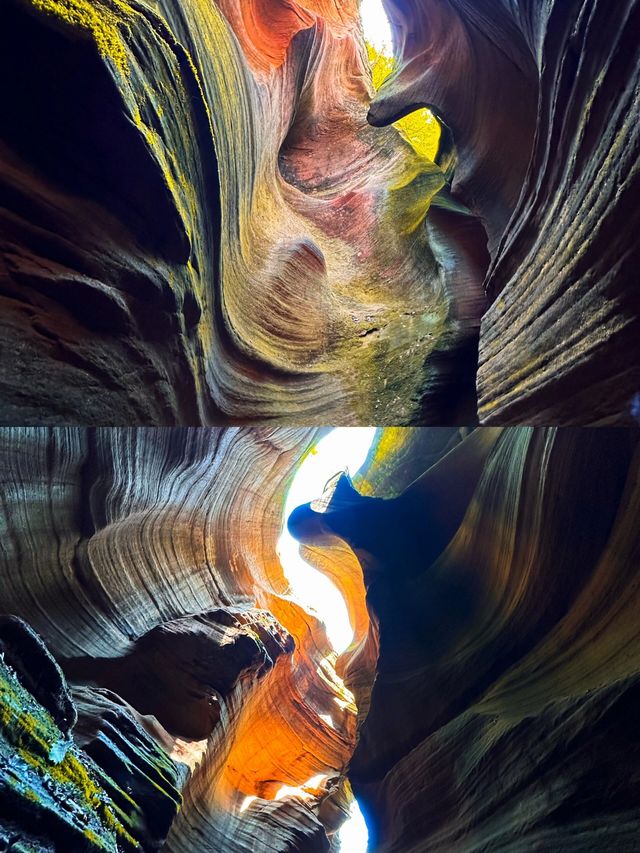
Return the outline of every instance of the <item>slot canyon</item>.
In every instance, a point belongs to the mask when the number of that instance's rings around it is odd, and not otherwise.
[[[253,423],[295,426],[634,425],[640,415],[640,213],[640,2],[634,0],[384,0],[391,42],[382,53],[364,31],[359,0],[4,0],[0,13],[2,116],[0,124],[0,422],[6,425],[232,426]]]
[[[0,849],[17,853],[123,853],[161,850],[165,853],[365,853],[384,853],[637,850],[640,827],[640,642],[638,565],[640,557],[640,430],[623,428],[401,427],[353,430],[306,427],[120,428],[38,426],[0,429]],[[288,561],[290,540],[302,566],[330,591],[301,600]],[[360,848],[345,834],[358,813],[366,832]],[[264,64],[280,55],[275,43],[253,57]],[[350,455],[326,455],[348,439]]]

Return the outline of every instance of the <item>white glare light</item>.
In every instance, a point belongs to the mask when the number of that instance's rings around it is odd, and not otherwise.
[[[274,800],[280,800],[287,796],[294,797],[298,797],[302,799],[310,799],[317,794],[317,790],[323,781],[327,778],[326,774],[319,774],[306,781],[303,785],[297,786],[292,786],[282,785],[275,795]]]
[[[333,719],[330,714],[319,714],[319,717],[332,728],[335,728],[333,721]]]
[[[335,428],[324,437],[302,463],[293,480],[285,504],[283,530],[278,542],[277,551],[286,577],[290,584],[293,597],[307,610],[315,613],[325,624],[328,638],[333,648],[340,653],[348,647],[353,637],[353,631],[344,599],[334,584],[325,576],[309,565],[300,555],[298,542],[291,536],[286,528],[286,521],[293,510],[302,504],[308,503],[322,495],[325,484],[336,472],[346,470],[353,476],[364,463],[374,438],[376,428],[351,428]]]
[[[368,844],[368,830],[364,818],[356,800],[354,800],[350,810],[350,816],[342,826],[339,831],[340,849],[346,853],[366,853]]]
[[[241,805],[239,811],[241,813],[245,811],[253,801],[258,798],[255,796],[246,796]]]
[[[305,783],[303,787],[313,789],[319,787],[321,783],[327,778],[327,774],[317,774],[316,776],[312,777]]]
[[[360,11],[364,34],[366,41],[370,44],[380,53],[390,56],[392,53],[392,38],[391,29],[387,15],[382,4],[381,0],[362,0],[360,7]]]
[[[302,799],[311,799],[311,794],[303,790],[301,786],[292,786],[282,785],[275,795],[274,799],[277,801],[282,799],[285,797],[298,797]]]

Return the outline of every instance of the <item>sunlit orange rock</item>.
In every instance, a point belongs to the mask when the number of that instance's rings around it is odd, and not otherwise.
[[[297,464],[317,435],[314,430],[34,430],[0,431],[0,480],[3,499],[2,524],[16,532],[8,541],[0,571],[0,610],[29,619],[59,663],[90,721],[116,697],[119,707],[134,709],[135,719],[182,769],[184,806],[168,834],[167,849],[198,850],[203,836],[220,850],[293,850],[314,840],[323,851],[329,845],[317,812],[322,798],[340,787],[344,767],[355,747],[356,711],[352,696],[335,670],[336,657],[317,618],[292,601],[276,551],[285,493]],[[363,652],[369,628],[360,569],[351,551],[344,551],[341,570],[334,561],[332,569],[347,595],[355,628],[354,647],[340,658],[341,672],[355,660],[361,682],[370,685],[376,658]],[[95,738],[95,722],[82,724]]]
[[[363,469],[351,480],[344,474],[331,478],[325,494],[289,515],[289,529],[303,541],[302,556],[333,579],[346,599],[355,638],[337,658],[317,617],[294,601],[276,552],[287,488],[320,432],[312,429],[119,430],[33,429],[0,430],[1,557],[0,612],[15,614],[33,625],[0,618],[0,745],[11,760],[0,765],[0,791],[13,805],[9,819],[0,811],[0,831],[33,843],[35,826],[41,843],[77,838],[88,824],[97,839],[121,838],[118,849],[157,849],[193,853],[209,846],[224,853],[328,851],[355,795],[368,819],[372,851],[480,849],[489,837],[506,849],[541,846],[559,849],[578,837],[578,849],[595,849],[602,840],[623,851],[638,830],[635,803],[638,755],[635,725],[640,658],[637,606],[639,433],[633,430],[479,429],[391,429],[379,432]]]

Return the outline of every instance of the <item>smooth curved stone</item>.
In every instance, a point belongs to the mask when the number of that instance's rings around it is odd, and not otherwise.
[[[556,0],[552,2],[492,0],[386,0],[399,56],[397,67],[372,100],[368,121],[380,127],[421,106],[429,106],[447,128],[454,154],[450,163],[452,196],[469,207],[485,227],[491,261],[484,283],[490,305],[481,318],[477,380],[479,420],[485,424],[632,424],[638,418],[640,301],[635,283],[640,256],[636,235],[639,227],[638,174],[640,53],[637,35],[640,24],[640,3],[630,0],[613,9],[603,0]]]
[[[354,792],[368,820],[371,851],[506,849],[632,849],[637,836],[640,766],[636,722],[640,671],[639,588],[640,432],[616,429],[388,429],[379,431],[364,466],[352,479],[338,471],[318,499],[293,511],[288,527],[302,541],[301,556],[331,579],[343,594],[354,631],[353,643],[340,657],[331,650],[322,622],[294,601],[277,552],[286,497],[295,472],[323,432],[275,427],[260,429],[13,429],[0,431],[0,609],[33,624],[2,619],[2,694],[0,701],[0,839],[16,836],[36,850],[75,849],[87,825],[93,833],[87,849],[143,850],[300,853],[334,850]]]
[[[267,611],[221,609],[179,619],[159,625],[137,640],[125,656],[113,658],[84,657],[65,660],[64,665],[67,676],[78,682],[97,683],[119,695],[142,714],[155,717],[170,734],[189,741],[201,741],[208,738],[220,718],[221,705],[231,692],[239,679],[260,678],[273,667],[278,655],[293,653],[294,643]]]
[[[355,0],[158,0],[6,0],[0,30],[0,73],[6,81],[0,148],[0,301],[0,421],[4,423],[194,425],[256,422],[417,425],[508,424],[635,424],[640,404],[640,320],[638,227],[639,51],[640,3],[621,0],[614,15],[607,0],[387,0],[397,58],[382,57],[391,72],[382,82],[373,71]],[[439,117],[434,146],[415,145],[424,117]]]
[[[337,831],[336,819],[325,826],[318,816],[322,799],[337,786],[355,743],[357,715],[352,696],[333,667],[336,662],[321,622],[291,599],[276,549],[286,492],[295,469],[319,434],[315,429],[223,429],[201,430],[36,429],[0,430],[0,484],[3,543],[0,572],[0,612],[13,612],[30,619],[63,669],[80,716],[73,735],[85,754],[102,766],[109,795],[140,828],[139,839],[148,845],[168,832],[165,849],[201,851],[204,838],[215,848],[228,851],[328,849],[328,834]],[[330,565],[349,601],[355,632],[353,647],[342,656],[339,668],[344,678],[350,670],[364,689],[372,680],[375,661],[368,639],[369,625],[360,570],[355,556],[347,549]],[[123,805],[121,791],[127,791],[146,817]],[[48,680],[42,695],[52,707]],[[177,788],[184,802],[176,817]],[[291,792],[275,799],[285,785]],[[242,811],[246,797],[256,798]]]
[[[481,286],[487,262],[481,232],[468,250],[466,217],[453,214],[425,228],[425,216],[446,180],[440,167],[415,151],[394,129],[375,130],[366,121],[371,95],[370,72],[355,2],[173,2],[147,3],[136,0],[9,0],[3,9],[0,73],[13,80],[4,108],[6,129],[0,137],[0,180],[8,204],[2,216],[0,419],[6,423],[210,424],[274,419],[292,423],[427,423],[476,421],[477,336],[485,299]]]
[[[369,825],[371,846],[377,852],[414,849],[479,851],[488,848],[524,851],[532,848],[590,850],[605,842],[617,849],[632,849],[638,821],[636,780],[640,753],[633,723],[640,680],[640,635],[637,625],[639,533],[639,434],[637,430],[522,430],[479,430],[471,434],[394,497],[362,496],[343,479],[324,514],[301,508],[296,532],[311,543],[319,527],[350,542],[362,565],[371,615],[377,626],[379,648],[374,685],[348,774]]]

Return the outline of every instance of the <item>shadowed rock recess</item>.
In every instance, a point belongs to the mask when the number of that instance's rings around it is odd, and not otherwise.
[[[320,621],[293,601],[276,552],[287,488],[320,433],[313,429],[110,430],[33,428],[0,430],[0,845],[3,849],[58,852],[160,850],[170,853],[307,853],[340,849],[337,831],[355,793],[368,821],[370,850],[397,853],[433,851],[636,850],[640,817],[640,742],[637,725],[640,690],[639,558],[640,431],[617,429],[386,429],[379,433],[358,478],[332,477],[322,500],[295,509],[288,521],[307,561],[332,578],[345,598],[355,635],[349,648],[336,659]]]
[[[3,86],[0,150],[0,422],[194,425],[267,421],[314,424],[624,423],[638,416],[640,381],[639,213],[640,169],[640,1],[587,0],[385,0],[396,42],[391,74],[375,91],[356,0],[5,0],[0,11],[0,61]],[[391,125],[426,105],[440,120],[439,140],[430,155]]]

